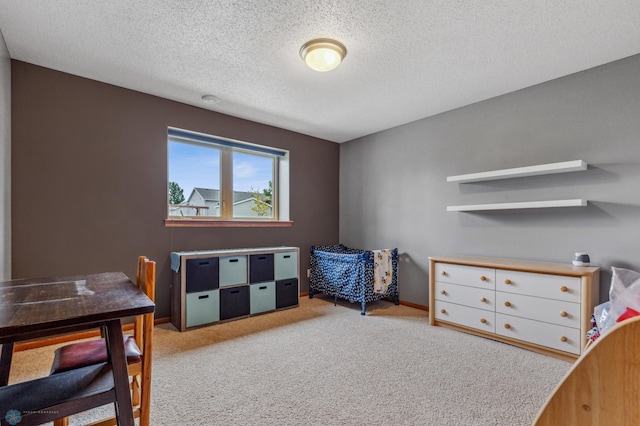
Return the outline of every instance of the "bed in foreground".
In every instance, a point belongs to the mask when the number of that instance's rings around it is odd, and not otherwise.
[[[366,303],[387,297],[391,297],[395,304],[399,304],[397,275],[398,259],[398,248],[379,250],[363,250],[350,248],[341,244],[326,246],[311,246],[309,298],[313,298],[314,294],[322,293],[353,302],[360,302],[362,308],[361,315],[366,315]]]

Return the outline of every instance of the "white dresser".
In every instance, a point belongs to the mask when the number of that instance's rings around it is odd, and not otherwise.
[[[429,319],[430,325],[440,325],[501,341],[563,359],[574,360],[581,354],[586,342],[586,334],[590,327],[590,318],[594,308],[599,302],[599,267],[579,267],[567,264],[465,256],[445,256],[441,257],[430,257]]]

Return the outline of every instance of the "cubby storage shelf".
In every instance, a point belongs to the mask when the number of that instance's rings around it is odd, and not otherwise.
[[[177,329],[182,331],[223,321],[244,318],[249,316],[297,306],[299,302],[299,247],[267,247],[265,248],[213,250],[175,252],[171,253],[172,284],[171,297],[171,320]]]
[[[461,175],[451,176],[447,177],[447,182],[462,183],[467,183],[494,180],[523,177],[541,175],[570,172],[587,170],[587,163],[582,160],[569,161],[522,167],[499,170]]]
[[[582,207],[587,206],[588,201],[583,199],[568,199],[566,200],[553,200],[543,201],[521,202],[503,203],[487,204],[469,205],[447,206],[447,212],[453,212],[478,211],[511,210],[518,209],[550,208],[567,207]]]

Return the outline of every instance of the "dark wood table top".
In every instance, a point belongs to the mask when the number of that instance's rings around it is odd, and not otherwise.
[[[23,279],[0,282],[0,343],[11,342],[72,331],[93,323],[100,324],[107,320],[116,319],[153,312],[154,304],[124,273],[118,272],[97,274],[29,279]]]
[[[0,357],[0,411],[15,410],[23,415],[24,424],[39,424],[113,402],[117,404],[118,424],[126,426],[134,425],[121,323],[122,318],[154,312],[154,303],[122,272],[16,280],[0,282],[0,342],[2,346]],[[109,363],[69,371],[54,375],[7,386],[11,365],[14,342],[34,338],[93,328],[101,327],[104,332],[110,355]]]

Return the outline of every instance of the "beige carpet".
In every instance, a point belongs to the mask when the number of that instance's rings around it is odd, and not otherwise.
[[[426,312],[382,301],[369,304],[367,316],[360,316],[360,305],[339,301],[336,307],[328,298],[318,297],[311,300],[304,297],[299,307],[181,333],[168,324],[156,327],[151,419],[153,425],[517,425],[529,425],[547,396],[570,367],[568,363],[504,344],[429,325]],[[15,353],[11,381],[20,381],[48,373],[53,346]],[[72,425],[83,424],[108,408],[70,418]]]

